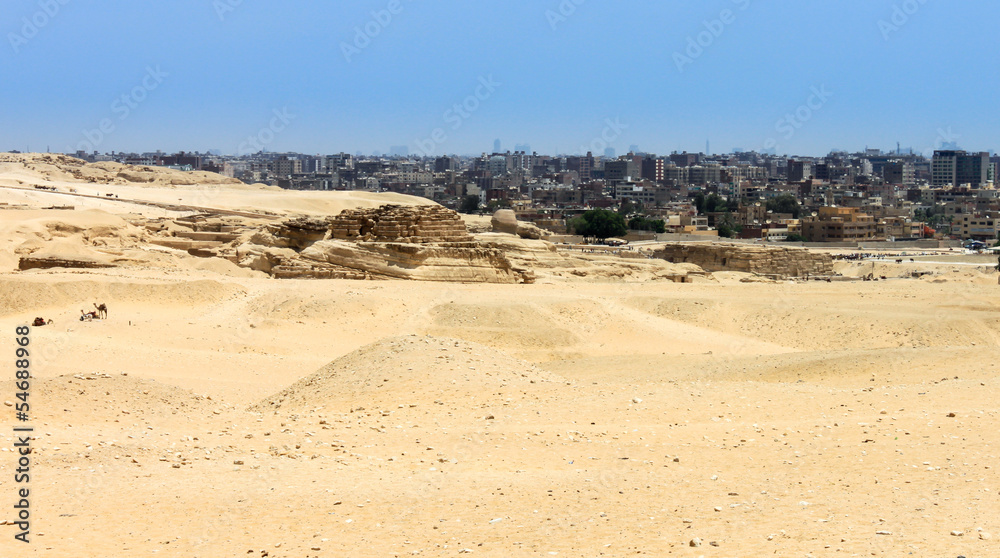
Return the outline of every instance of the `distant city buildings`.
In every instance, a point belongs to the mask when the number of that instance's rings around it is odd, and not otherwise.
[[[478,156],[409,156],[406,146],[393,146],[390,155],[313,154],[260,152],[229,157],[215,153],[75,153],[80,159],[214,172],[252,183],[274,185],[291,190],[358,190],[400,193],[425,197],[456,209],[472,195],[484,211],[511,206],[522,219],[537,221],[558,229],[581,212],[596,208],[617,209],[624,203],[642,215],[663,220],[669,232],[691,234],[728,234],[766,242],[798,237],[811,242],[848,242],[911,239],[929,237],[995,240],[1000,232],[1000,191],[994,187],[1000,156],[943,148],[927,158],[912,150],[897,148],[887,153],[875,148],[856,153],[834,151],[823,157],[785,157],[757,151],[710,155],[706,153],[641,153],[635,144],[627,155],[616,157],[609,149],[602,158],[593,154],[564,156],[535,153],[524,143],[513,152],[495,150]]]
[[[932,163],[932,186],[959,186],[968,185],[977,187],[987,184],[990,178],[990,156],[988,152],[968,153],[964,151],[948,150],[934,151]]]

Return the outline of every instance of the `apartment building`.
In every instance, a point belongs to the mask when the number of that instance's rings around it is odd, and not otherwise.
[[[877,234],[877,225],[875,219],[871,215],[861,212],[859,208],[833,207],[821,207],[816,216],[802,220],[802,235],[810,242],[851,242],[873,240]]]

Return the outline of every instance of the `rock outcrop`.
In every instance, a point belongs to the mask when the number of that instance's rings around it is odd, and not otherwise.
[[[493,232],[511,234],[517,234],[518,221],[515,213],[513,210],[505,209],[497,211],[493,216],[491,221]]]
[[[547,241],[520,238],[501,233],[486,233],[475,236],[481,245],[502,251],[517,271],[528,271],[540,281],[569,279],[604,282],[609,281],[622,282],[665,281],[683,283],[708,279],[706,272],[693,264],[670,264],[663,260],[650,257],[648,253],[626,252],[615,254],[601,252],[591,253],[562,249]]]
[[[545,240],[552,236],[551,232],[542,229],[531,223],[520,222],[517,218],[513,210],[498,210],[493,216],[491,221],[492,227],[492,232],[510,234],[518,236],[525,239],[534,240]]]
[[[96,269],[117,267],[113,264],[87,259],[70,259],[55,257],[36,257],[28,256],[20,258],[19,265],[19,270],[64,268],[77,269]]]
[[[372,276],[425,281],[476,283],[511,283],[530,282],[523,273],[516,272],[502,250],[484,247],[472,242],[462,244],[454,243],[445,245],[365,242],[352,242],[332,240],[318,242],[300,254],[301,259],[322,265],[330,264],[338,268],[362,270]]]
[[[658,257],[672,263],[689,263],[694,264],[709,272],[726,271],[742,272],[781,278],[792,278],[810,276],[828,276],[834,274],[833,259],[829,254],[815,253],[803,248],[795,248],[726,244],[706,244],[676,244],[668,245],[654,254]]]
[[[460,217],[456,212],[440,206],[428,206],[410,207],[394,205],[387,205],[376,209],[348,210],[331,219],[329,225],[333,239],[343,240],[427,244],[434,243],[442,243],[469,242],[473,241]]]
[[[390,278],[415,280],[481,283],[517,283],[532,282],[534,277],[529,270],[515,269],[502,250],[480,244],[469,234],[459,214],[440,206],[408,206],[387,205],[374,209],[352,209],[328,219],[299,218],[269,225],[253,233],[235,251],[233,258],[239,265],[270,274],[277,278],[385,279]]]

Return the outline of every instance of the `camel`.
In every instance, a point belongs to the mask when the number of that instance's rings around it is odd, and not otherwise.
[[[97,311],[97,315],[98,319],[108,319],[108,310],[106,304],[102,303],[99,306],[97,303],[93,303]]]

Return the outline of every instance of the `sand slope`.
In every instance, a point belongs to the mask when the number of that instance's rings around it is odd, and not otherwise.
[[[562,380],[533,366],[481,345],[450,339],[411,336],[387,338],[340,358],[281,392],[250,408],[257,411],[300,409],[321,407],[343,411],[355,407],[371,406],[378,408],[395,403],[399,406],[432,405],[445,405],[451,408],[467,406],[479,399],[499,403],[508,395],[516,394],[523,397],[533,384],[558,382]]]

